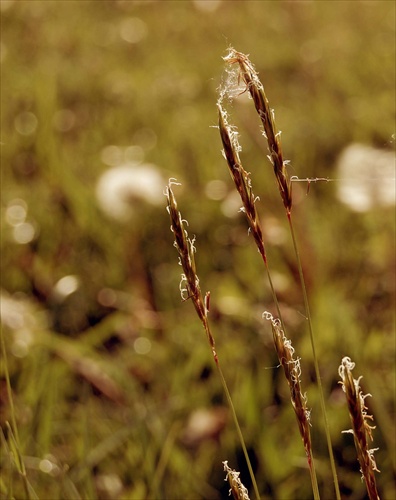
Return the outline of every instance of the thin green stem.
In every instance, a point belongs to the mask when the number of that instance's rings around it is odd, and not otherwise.
[[[3,328],[0,328],[1,350],[4,363],[4,368],[8,398],[10,410],[11,423],[8,425],[14,440],[14,446],[16,457],[18,471],[22,478],[27,500],[31,498],[28,481],[26,474],[26,469],[20,449],[20,442],[15,413],[15,409],[13,401],[12,390],[8,367],[7,353],[5,345]]]
[[[246,446],[236,413],[229,390],[218,360],[218,358],[215,358],[216,365],[217,367],[222,384],[232,415],[236,428],[239,439],[241,444],[252,482],[253,487],[257,500],[260,500],[260,496],[258,488],[253,470],[247,450]]]
[[[287,211],[287,215],[292,239],[297,261],[299,275],[303,296],[304,305],[307,319],[313,357],[316,377],[319,390],[319,394],[321,407],[325,426],[325,431],[329,455],[335,490],[337,500],[341,500],[341,498],[337,476],[334,457],[332,447],[329,424],[328,422],[325,404],[325,400],[320,373],[318,360],[316,352],[313,329],[307,293],[300,255],[293,225],[290,211]]]

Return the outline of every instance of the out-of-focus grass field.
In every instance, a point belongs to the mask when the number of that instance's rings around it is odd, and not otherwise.
[[[228,496],[222,461],[239,470],[247,487],[250,481],[209,348],[191,302],[181,303],[179,288],[180,272],[162,192],[170,176],[183,183],[174,189],[191,235],[196,235],[196,261],[203,291],[211,290],[211,322],[220,359],[251,456],[262,497],[280,500],[310,498],[312,494],[304,452],[282,371],[278,368],[269,325],[260,318],[264,310],[274,311],[264,269],[234,195],[217,131],[217,89],[225,75],[223,58],[229,45],[251,55],[276,115],[291,176],[337,178],[336,161],[343,148],[354,142],[387,149],[394,148],[395,116],[395,2],[300,2],[9,1],[1,0],[1,112],[2,134],[1,175],[1,290],[2,322],[20,443],[29,481],[39,499],[220,499]],[[355,500],[367,498],[351,436],[341,432],[351,426],[337,370],[343,356],[351,356],[365,392],[373,394],[366,401],[377,427],[373,432],[380,498],[394,499],[395,462],[394,207],[373,206],[369,211],[356,212],[341,203],[336,196],[337,182],[312,184],[306,196],[306,184],[294,183],[294,216],[306,277],[342,497]],[[290,336],[302,365],[302,382],[312,413],[312,436],[322,499],[334,498],[311,351],[288,227],[253,104],[242,96],[228,108],[240,131],[244,168],[250,172],[266,239],[269,259]],[[1,357],[0,416],[4,437],[1,450],[1,498],[26,498],[23,483],[12,463],[12,438],[5,424],[12,418],[5,382],[5,359]],[[100,196],[107,209],[101,208],[95,188],[103,172],[129,163],[129,171],[105,182]],[[139,183],[152,177],[148,189]]]

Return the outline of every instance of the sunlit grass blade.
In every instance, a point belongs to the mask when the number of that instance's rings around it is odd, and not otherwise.
[[[13,457],[13,462],[16,469],[22,480],[26,497],[29,500],[38,498],[33,488],[29,482],[26,473],[26,469],[21,450],[20,442],[17,423],[10,378],[8,367],[7,354],[4,338],[4,333],[3,328],[0,328],[1,350],[3,361],[3,367],[6,381],[7,395],[10,408],[10,413],[11,423],[6,422],[8,441],[11,456]]]

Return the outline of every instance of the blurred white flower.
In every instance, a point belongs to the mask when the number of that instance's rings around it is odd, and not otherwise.
[[[74,275],[68,275],[60,279],[55,285],[53,291],[56,298],[61,301],[73,293],[78,289],[80,285],[80,281],[78,277]]]
[[[10,335],[11,344],[10,346],[11,352],[15,357],[22,358],[26,356],[29,352],[34,340],[35,333],[39,328],[46,329],[46,324],[45,317],[39,312],[37,312],[32,302],[24,295],[16,293],[12,295],[2,289],[0,292],[0,312],[1,326],[11,330]]]
[[[155,165],[149,164],[139,164],[130,162],[126,164],[109,169],[99,178],[96,188],[96,195],[99,206],[108,216],[121,221],[127,221],[140,206],[144,203],[152,205],[158,205],[163,204],[163,193],[165,182],[158,169]]]
[[[376,207],[389,207],[395,205],[396,194],[395,183],[396,158],[394,152],[375,148],[360,144],[352,144],[343,151],[338,161],[337,170],[338,185],[337,194],[340,201],[356,212],[363,212],[368,211]]]

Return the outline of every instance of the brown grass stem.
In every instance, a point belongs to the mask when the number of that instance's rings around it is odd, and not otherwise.
[[[175,239],[174,245],[178,251],[179,255],[179,262],[183,269],[182,279],[180,286],[181,294],[183,300],[191,299],[198,315],[203,325],[212,353],[233,419],[248,468],[255,494],[258,500],[260,496],[253,470],[240,426],[230,392],[221,368],[215,346],[215,341],[211,331],[208,319],[209,305],[209,292],[207,292],[204,299],[200,288],[198,274],[197,276],[194,253],[195,254],[194,239],[190,239],[185,228],[185,223],[177,206],[177,202],[171,187],[175,182],[170,180],[166,189],[166,195],[168,203],[167,207],[171,220],[171,231],[173,232]]]
[[[252,185],[249,173],[244,170],[239,155],[241,148],[238,141],[238,134],[235,127],[230,126],[228,122],[227,113],[223,107],[222,108],[221,97],[218,102],[219,120],[219,129],[223,147],[223,154],[227,162],[228,167],[236,188],[239,194],[243,205],[241,210],[245,213],[249,226],[249,230],[253,235],[257,247],[265,266],[272,296],[277,312],[278,316],[281,320],[283,329],[285,329],[276,292],[271,275],[265,249],[261,224],[257,212],[255,204],[258,198],[254,196]]]
[[[272,296],[283,332],[285,332],[285,327],[279,305],[275,288],[272,279],[264,244],[262,231],[255,204],[257,199],[254,195],[250,175],[243,169],[239,155],[241,148],[238,141],[238,135],[236,129],[228,124],[227,115],[226,111],[222,108],[222,95],[218,101],[219,119],[219,129],[223,147],[223,154],[227,162],[227,164],[237,190],[240,195],[243,206],[241,210],[244,212],[248,221],[250,231],[253,235],[259,252],[262,257],[266,270],[270,286]],[[312,449],[307,455],[312,485],[315,499],[319,499],[319,493],[315,469],[313,463]]]
[[[280,132],[277,131],[275,123],[274,112],[270,107],[262,84],[255,69],[248,56],[230,48],[229,53],[224,59],[230,64],[239,64],[239,76],[244,82],[246,86],[245,91],[248,91],[252,99],[263,126],[264,134],[267,140],[269,153],[268,157],[272,165],[282,200],[285,207],[297,262],[301,287],[308,325],[316,375],[319,392],[330,461],[336,496],[337,500],[341,500],[332,446],[329,426],[325,406],[325,402],[318,361],[316,353],[312,322],[302,266],[296,238],[291,217],[292,201],[292,184],[286,168],[288,162],[283,159],[280,137]]]
[[[359,384],[361,377],[354,379],[352,373],[355,365],[349,357],[344,357],[339,368],[339,373],[343,390],[346,395],[348,408],[352,425],[352,429],[344,432],[349,432],[353,434],[356,449],[363,479],[364,479],[370,500],[379,500],[374,471],[379,472],[375,462],[374,453],[375,449],[369,449],[368,442],[373,440],[372,431],[376,427],[368,424],[368,420],[373,420],[372,416],[367,414],[367,408],[365,404],[365,400],[370,394],[363,395]]]

